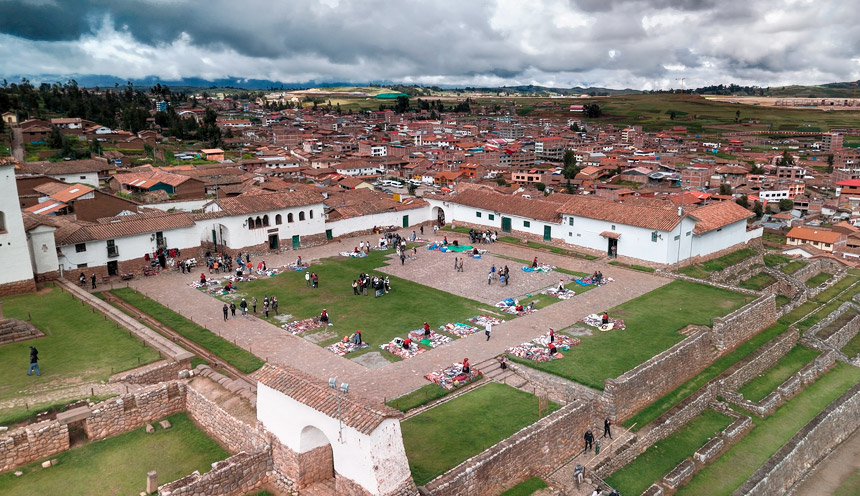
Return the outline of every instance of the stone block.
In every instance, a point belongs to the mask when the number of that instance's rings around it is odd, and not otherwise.
[[[150,424],[147,424],[145,428],[146,433],[154,433],[155,431],[154,427]]]
[[[19,477],[23,475],[23,472],[19,470],[17,471],[15,471],[14,474],[17,477]]]
[[[157,475],[157,471],[147,471],[146,488],[146,493],[153,493],[158,490]]]
[[[663,478],[663,482],[669,489],[676,489],[679,487],[689,479],[695,470],[695,464],[692,459],[687,458],[666,475]]]
[[[722,431],[722,436],[730,442],[736,441],[747,433],[752,426],[752,421],[750,417],[745,416],[734,421]]]
[[[92,412],[88,406],[83,406],[75,408],[57,414],[56,417],[57,421],[62,424],[66,424],[77,421],[83,420],[91,416]]]
[[[159,425],[164,429],[167,429],[171,427],[171,425],[169,421],[167,420],[161,420],[163,421],[159,421]]]
[[[663,496],[664,492],[663,487],[657,484],[653,484],[643,492],[640,496]]]
[[[51,461],[47,460],[49,461],[45,461],[41,463],[42,468],[48,468],[52,466]]]
[[[50,459],[51,466],[54,466],[58,464],[58,459],[52,459],[51,461]]]
[[[694,454],[694,459],[703,465],[708,463],[712,460],[717,457],[725,444],[722,438],[717,437],[709,440],[698,450]]]
[[[0,426],[0,432],[4,432],[8,431],[8,426]]]

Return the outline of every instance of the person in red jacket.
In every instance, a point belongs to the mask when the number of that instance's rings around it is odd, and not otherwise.
[[[423,328],[425,337],[429,338],[431,333],[430,327],[427,322],[424,322]]]
[[[555,329],[551,328],[549,330],[549,342],[552,343],[554,342],[554,330]]]
[[[471,372],[470,366],[468,358],[464,358],[463,362],[462,363],[463,368],[462,372],[465,374],[470,374]]]

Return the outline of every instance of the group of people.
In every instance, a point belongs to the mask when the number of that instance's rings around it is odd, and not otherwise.
[[[362,295],[366,296],[368,293],[368,288],[372,287],[375,291],[375,297],[379,297],[390,292],[391,288],[390,277],[386,275],[384,278],[376,275],[371,276],[362,272],[357,280],[353,280],[352,285],[354,295]]]
[[[604,284],[604,280],[603,275],[601,271],[595,271],[592,276],[592,280],[593,284],[598,285]]]
[[[87,278],[83,272],[82,271],[79,275],[79,280],[81,287],[86,287],[86,282]],[[96,279],[96,275],[92,272],[90,279],[91,283],[91,287],[92,289],[96,289],[97,288]]]
[[[472,229],[470,229],[469,234],[470,242],[474,244],[477,243],[482,243],[486,244],[491,243],[495,243],[498,237],[498,232],[489,230],[483,231]]]
[[[224,321],[228,321],[228,317],[235,318],[237,308],[241,310],[241,316],[247,316],[249,309],[255,315],[257,314],[258,298],[252,297],[250,303],[243,297],[238,305],[234,302],[228,304],[224,303],[222,309]],[[263,311],[267,319],[270,311],[277,315],[279,303],[275,295],[270,296],[264,296],[263,301]],[[201,274],[201,278],[205,279],[205,275]]]
[[[313,272],[305,272],[306,287],[317,288],[319,287],[319,277],[317,273]]]
[[[509,283],[509,269],[506,264],[503,268],[499,268],[497,274],[497,267],[493,264],[490,269],[488,276],[488,286],[498,277],[500,282],[505,284],[506,287]]]

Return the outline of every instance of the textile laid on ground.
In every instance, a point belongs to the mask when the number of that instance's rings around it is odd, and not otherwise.
[[[546,294],[553,297],[565,300],[572,298],[576,295],[575,291],[563,287],[560,292],[557,287],[546,290]]]
[[[591,314],[580,320],[587,325],[598,328],[603,331],[607,331],[613,329],[618,329],[623,330],[627,328],[623,320],[619,319],[609,318],[609,324],[603,325],[601,316],[596,314]]]
[[[358,252],[340,252],[340,255],[346,257],[362,258],[367,256],[366,253],[360,251]],[[298,269],[293,269],[296,270],[304,270],[301,268],[296,268]],[[306,268],[308,267],[303,267]]]
[[[448,333],[456,336],[462,338],[480,331],[478,327],[468,325],[461,323],[448,323],[438,328],[441,330]]]
[[[318,317],[313,317],[307,319],[289,322],[281,325],[282,328],[294,335],[297,335],[301,333],[319,328],[323,326]]]
[[[485,327],[489,324],[492,324],[493,326],[501,324],[503,322],[501,319],[487,315],[482,314],[466,320],[471,323]]]
[[[463,368],[462,363],[456,363],[451,366],[442,370],[429,373],[423,376],[428,380],[448,390],[465,385],[473,381],[482,376],[483,373],[471,366],[471,377],[462,372]]]
[[[408,349],[404,349],[402,345],[403,340],[400,338],[396,338],[390,342],[380,346],[380,349],[387,351],[403,359],[408,359],[426,351],[425,349],[420,347],[417,343],[413,342],[409,345]]]
[[[554,343],[557,349],[566,349],[573,346],[577,346],[580,344],[580,340],[576,338],[562,334],[556,333],[554,336]],[[532,342],[539,345],[548,346],[549,342],[549,334],[544,334],[532,340]]]
[[[517,302],[514,300],[509,298],[497,303],[495,306],[504,312],[516,315],[521,316],[536,312],[538,310],[527,306],[522,306],[522,310],[517,310]]]
[[[559,358],[563,357],[560,353],[556,353],[555,357],[550,356],[547,348],[530,342],[527,342],[513,347],[507,348],[505,353],[524,359],[540,362],[544,362],[549,361],[555,358]]]
[[[409,332],[408,337],[414,341],[434,348],[453,341],[451,337],[441,334],[431,330],[429,337],[425,337],[423,329],[417,329]]]
[[[202,289],[206,290],[212,286],[219,286],[220,284],[219,280],[211,278],[206,280],[206,284],[201,284],[199,279],[189,283],[189,286],[196,289]]]
[[[522,269],[525,272],[534,272],[547,273],[553,271],[557,267],[539,263],[536,268],[529,266],[523,266]]]
[[[354,351],[355,351],[369,347],[369,345],[363,342],[359,345],[352,342],[345,341],[341,341],[325,347],[328,350],[340,356],[343,356]]]
[[[576,282],[583,286],[595,285],[595,279],[591,276],[587,276],[582,278],[576,279],[575,283]],[[610,282],[614,282],[614,279],[610,277],[603,277],[601,281],[600,286]]]
[[[309,267],[308,264],[303,263],[299,265],[294,262],[290,263],[286,266],[289,270],[295,271],[299,271],[307,269]]]

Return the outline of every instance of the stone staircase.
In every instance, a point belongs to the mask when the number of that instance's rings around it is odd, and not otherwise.
[[[10,318],[0,318],[0,345],[44,336],[44,334],[29,322],[19,320]]]
[[[587,452],[581,451],[566,461],[545,479],[552,486],[563,490],[565,495],[575,495],[590,496],[596,485],[607,492],[611,489],[607,484],[588,469],[597,466],[607,457],[618,451],[620,447],[631,444],[636,439],[637,435],[629,430],[613,427],[614,439],[602,438],[602,432],[595,432],[595,442],[600,442],[601,446],[600,454],[596,454],[592,451]],[[577,464],[583,465],[586,469],[583,483],[577,488],[574,479],[574,469]]]

